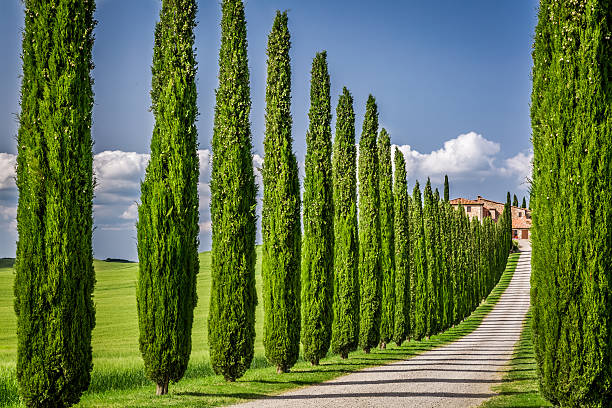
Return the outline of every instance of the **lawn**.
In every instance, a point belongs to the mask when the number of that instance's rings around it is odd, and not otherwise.
[[[349,360],[341,360],[338,356],[330,355],[315,367],[300,359],[290,373],[279,375],[266,361],[262,342],[263,306],[260,300],[256,313],[256,328],[257,336],[254,362],[246,375],[234,383],[226,383],[222,377],[214,375],[208,361],[208,350],[206,321],[208,312],[210,288],[210,253],[201,253],[200,258],[200,273],[198,279],[199,302],[195,314],[193,336],[193,349],[189,367],[184,379],[170,386],[168,395],[160,398],[154,395],[155,386],[145,378],[139,351],[135,293],[137,264],[114,263],[95,261],[96,279],[95,298],[97,323],[93,333],[94,368],[90,389],[85,393],[79,407],[155,407],[159,406],[206,407],[231,404],[327,380],[366,367],[406,358],[457,339],[473,331],[495,304],[511,280],[519,254],[511,255],[506,269],[499,283],[489,296],[469,318],[455,327],[426,341],[405,343],[400,347],[389,345],[386,350],[375,350],[367,355],[362,352],[351,353]],[[0,406],[19,406],[14,370],[16,349],[15,320],[12,303],[13,269],[0,267]],[[260,249],[256,269],[258,295],[261,299],[261,278]]]
[[[502,384],[494,387],[493,390],[500,394],[483,403],[480,408],[525,407],[548,407],[552,405],[540,395],[538,384],[538,380],[536,370],[536,363],[533,348],[531,328],[531,313],[528,312],[526,321],[524,323],[520,339],[515,348],[508,373],[504,376]]]

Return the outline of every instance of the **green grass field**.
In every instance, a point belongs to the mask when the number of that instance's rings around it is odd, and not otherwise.
[[[155,386],[145,378],[139,351],[135,291],[138,264],[113,263],[95,261],[96,279],[95,297],[97,323],[93,333],[94,367],[90,389],[85,393],[79,407],[151,407],[164,406],[187,407],[208,407],[226,405],[324,381],[366,367],[406,358],[457,339],[473,331],[493,307],[511,280],[519,254],[511,254],[506,271],[490,295],[469,318],[457,326],[426,341],[405,343],[402,347],[388,346],[386,350],[376,350],[369,354],[358,352],[352,353],[348,360],[341,360],[338,356],[330,355],[315,368],[301,359],[290,373],[280,375],[266,361],[262,342],[263,306],[260,300],[256,313],[256,326],[257,336],[254,362],[246,375],[234,383],[227,383],[219,376],[214,375],[208,361],[207,326],[210,286],[210,253],[201,253],[200,258],[200,273],[198,279],[199,300],[195,315],[193,333],[193,348],[189,368],[183,380],[170,386],[168,395],[160,398],[154,395]],[[16,341],[12,286],[14,271],[10,268],[0,268],[0,406],[20,406],[15,375]],[[256,270],[258,294],[261,298],[261,279],[260,248]]]

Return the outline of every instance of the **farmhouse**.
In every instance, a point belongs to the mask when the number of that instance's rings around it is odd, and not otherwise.
[[[470,220],[475,217],[481,222],[486,216],[492,218],[496,223],[503,213],[504,203],[501,203],[483,198],[482,196],[478,196],[476,200],[472,200],[463,198],[458,198],[450,200],[450,204],[456,208],[461,204]],[[513,239],[527,239],[530,237],[531,219],[531,210],[519,207],[511,206],[512,222],[512,233]]]

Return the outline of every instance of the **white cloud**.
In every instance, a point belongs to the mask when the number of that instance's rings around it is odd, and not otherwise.
[[[138,217],[138,207],[137,203],[133,203],[122,213],[120,217],[121,219],[130,220],[136,220]]]
[[[207,221],[199,223],[200,230],[201,234],[203,232],[208,233],[212,231],[212,222],[210,221]]]
[[[529,188],[529,179],[531,179],[532,171],[533,151],[528,151],[526,152],[520,152],[514,156],[504,160],[504,166],[500,169],[500,173],[505,176],[514,177],[519,183],[519,188],[526,190]]]
[[[7,189],[11,189],[16,187],[15,182],[15,177],[16,155],[11,154],[7,153],[0,153],[0,190]]]
[[[474,177],[481,177],[495,170],[494,161],[500,150],[500,145],[495,142],[488,140],[481,135],[474,132],[470,132],[444,142],[443,148],[424,154],[412,149],[410,145],[397,146],[404,155],[406,160],[406,170],[410,178],[422,178],[431,177],[437,181],[446,174],[456,179]]]

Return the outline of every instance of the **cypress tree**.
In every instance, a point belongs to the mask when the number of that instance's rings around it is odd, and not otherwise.
[[[359,324],[359,292],[358,259],[359,255],[357,213],[357,190],[355,131],[355,117],[353,105],[353,98],[348,89],[343,88],[343,92],[339,99],[337,108],[336,131],[333,149],[332,164],[333,168],[334,235],[334,315],[331,346],[332,352],[340,354],[342,358],[348,357],[348,353],[355,350],[358,344]]]
[[[58,0],[54,3],[26,0],[22,52],[21,112],[19,116],[17,171],[17,185],[19,192],[17,215],[18,241],[14,289],[17,320],[17,378],[21,396],[27,406],[64,407],[77,403],[82,393],[89,386],[92,367],[91,333],[96,321],[92,296],[95,280],[92,249],[92,204],[93,194],[91,120],[93,97],[91,75],[95,1]]]
[[[521,208],[527,209],[526,199],[524,196],[522,200]]]
[[[444,184],[444,200],[445,202],[449,202],[449,184],[448,177],[449,176],[445,175]]]
[[[586,2],[557,2],[541,0],[533,54],[533,87],[531,103],[531,116],[534,150],[532,191],[533,195],[532,258],[532,284],[533,338],[541,391],[553,404],[561,406],[612,407],[612,335],[610,289],[612,282],[612,242],[611,238],[612,222],[612,153],[610,137],[612,133],[612,3],[608,0],[594,0]]]
[[[427,277],[426,286],[427,300],[429,312],[427,315],[427,337],[436,334],[439,330],[439,312],[440,308],[439,301],[439,287],[438,283],[439,277],[439,260],[437,256],[438,248],[438,235],[436,217],[436,210],[437,204],[434,199],[434,194],[431,187],[431,182],[429,177],[424,190],[423,220],[425,235],[425,250],[427,262]]]
[[[393,194],[394,192],[394,222],[395,252],[394,256],[395,264],[395,313],[393,339],[398,346],[405,340],[410,337],[410,329],[411,325],[410,316],[411,292],[410,267],[410,197],[408,196],[406,174],[405,160],[401,151],[396,146],[394,160],[395,168]]]
[[[300,335],[300,283],[301,241],[300,198],[299,181],[297,161],[292,149],[291,89],[290,38],[287,13],[277,11],[268,42],[267,54],[268,58],[264,148],[265,157],[262,174],[263,179],[262,234],[263,241],[262,266],[264,313],[264,346],[267,359],[276,366],[279,372],[287,372],[295,363],[299,355]]]
[[[392,170],[390,137],[387,131],[383,128],[380,133],[378,140],[379,171],[380,216],[381,246],[381,263],[382,285],[381,312],[381,325],[380,332],[381,348],[385,348],[386,344],[393,339],[394,329],[395,284],[394,239],[394,199],[392,187],[393,182]]]
[[[413,297],[414,310],[413,325],[413,335],[416,340],[420,340],[427,335],[428,329],[428,317],[430,310],[430,306],[428,298],[428,268],[425,238],[421,192],[419,182],[416,181],[411,202],[412,203],[411,224],[410,228],[411,232],[410,240],[411,256],[413,267],[414,284]]]
[[[212,148],[213,152],[211,178],[212,257],[211,261],[212,279],[210,307],[208,322],[208,335],[211,364],[215,372],[230,382],[242,376],[249,367],[253,358],[255,334],[255,308],[257,303],[255,276],[256,187],[252,163],[252,145],[249,118],[251,105],[247,53],[246,24],[242,0],[222,0],[222,6],[219,84],[216,94],[216,101]]]
[[[518,199],[516,195],[514,195],[513,198],[512,206],[517,207],[519,206]]]
[[[320,359],[325,356],[330,346],[333,315],[332,305],[333,299],[333,268],[334,234],[333,219],[334,215],[331,155],[332,151],[331,136],[331,117],[330,82],[325,51],[316,54],[312,64],[310,97],[311,103],[309,114],[310,124],[306,137],[307,149],[305,161],[304,199],[304,228],[302,270],[302,290],[303,320],[302,343],[304,347],[304,358],[317,366]]]
[[[359,178],[359,269],[360,291],[360,325],[359,346],[367,353],[379,344],[380,336],[381,304],[382,290],[381,261],[380,257],[381,247],[379,177],[379,163],[377,149],[378,117],[377,105],[374,98],[371,94],[367,99],[366,110],[361,137],[359,144],[358,172]]]
[[[164,0],[159,21],[156,25],[152,71],[152,106],[155,122],[151,143],[151,156],[141,188],[141,204],[138,209],[139,219],[137,224],[139,269],[137,295],[140,337],[139,342],[147,376],[157,384],[157,395],[167,394],[169,381],[176,382],[182,378],[187,367],[191,350],[191,335],[194,309],[197,301],[196,278],[199,268],[198,250],[199,220],[199,202],[198,193],[199,159],[197,153],[197,132],[195,124],[197,114],[196,67],[194,51],[194,30],[197,5],[194,0]]]

